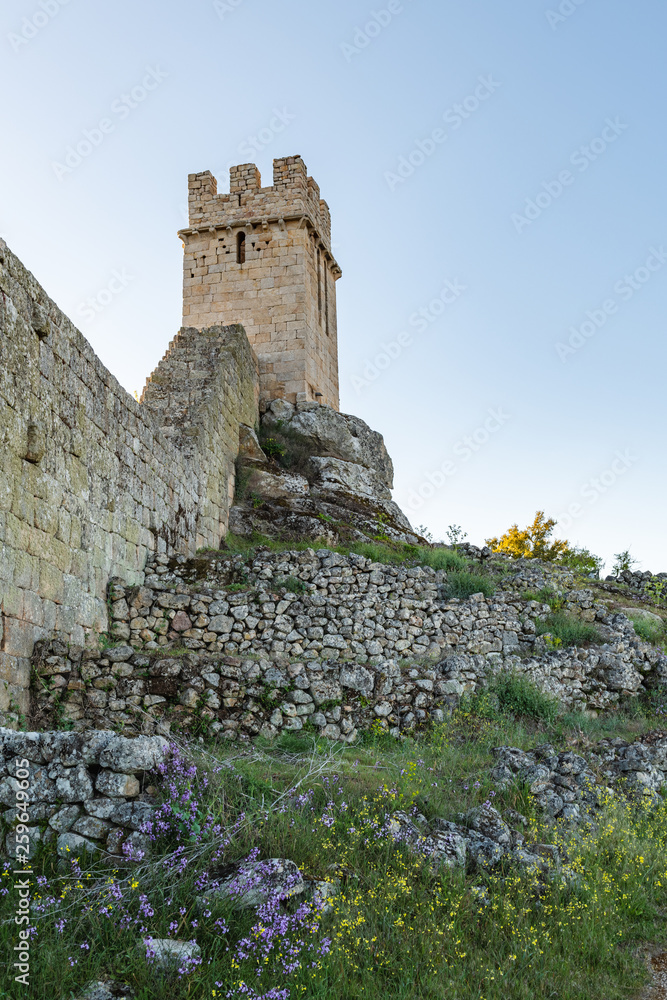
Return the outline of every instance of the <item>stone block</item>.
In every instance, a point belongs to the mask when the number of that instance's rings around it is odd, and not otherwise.
[[[38,628],[25,620],[4,616],[3,652],[14,657],[30,657],[33,651],[34,643],[40,634]]]
[[[18,587],[12,584],[4,585],[2,590],[1,605],[4,615],[8,617],[19,618],[23,618],[24,598],[24,591]]]
[[[39,558],[39,593],[42,598],[58,603],[62,601],[64,594],[64,584],[63,573],[50,562],[43,558]]]

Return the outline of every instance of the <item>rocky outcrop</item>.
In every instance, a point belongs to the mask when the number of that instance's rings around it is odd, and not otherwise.
[[[522,783],[534,800],[535,804],[549,817],[575,823],[592,819],[605,802],[617,792],[632,800],[647,800],[652,803],[660,803],[659,793],[667,783],[667,732],[656,730],[630,744],[621,738],[603,739],[583,754],[577,754],[572,751],[556,752],[551,744],[544,744],[529,752],[512,747],[498,747],[493,750],[496,762],[490,773],[497,789],[504,789],[514,782]]]
[[[329,407],[313,403],[293,404],[283,400],[273,400],[262,417],[262,435],[268,455],[263,451],[251,428],[243,427],[240,442],[240,475],[235,503],[230,514],[230,531],[241,535],[260,534],[288,539],[321,538],[329,545],[341,540],[361,540],[382,538],[413,543],[420,541],[406,517],[392,499],[393,467],[382,437],[359,418],[337,412]],[[299,463],[290,462],[290,443],[298,447]]]
[[[339,412],[327,406],[311,403],[292,404],[284,400],[273,400],[262,417],[263,426],[270,429],[283,430],[296,434],[311,447],[313,455],[328,456],[365,467],[373,472],[378,481],[389,489],[393,488],[393,464],[385,446],[382,435],[374,431],[360,418]]]

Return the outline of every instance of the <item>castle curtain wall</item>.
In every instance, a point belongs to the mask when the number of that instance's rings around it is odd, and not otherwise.
[[[55,631],[76,644],[107,628],[106,586],[114,574],[140,584],[148,551],[193,553],[198,546],[217,547],[226,532],[240,422],[253,425],[257,419],[258,379],[256,360],[242,330],[189,333],[189,353],[176,368],[173,354],[155,370],[151,399],[141,406],[124,390],[96,356],[90,345],[1,240],[0,245],[0,711],[14,704],[24,712],[27,707],[30,657],[35,639]]]

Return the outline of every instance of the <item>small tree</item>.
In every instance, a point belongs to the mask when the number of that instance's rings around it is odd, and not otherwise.
[[[455,547],[464,541],[468,534],[460,526],[452,524],[448,527],[446,532],[450,545]]]
[[[625,550],[614,555],[615,561],[612,570],[612,574],[617,578],[623,571],[631,571],[633,567],[637,564],[637,560],[633,557],[631,555],[629,550]]]
[[[517,524],[512,525],[504,535],[486,540],[487,545],[495,552],[507,554],[515,558],[536,558],[548,561],[555,561],[561,558],[570,548],[566,540],[549,540],[557,523],[554,518],[546,518],[544,511],[537,511],[533,523],[524,529],[519,529]]]

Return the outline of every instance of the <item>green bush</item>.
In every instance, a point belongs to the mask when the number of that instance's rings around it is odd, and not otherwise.
[[[536,621],[536,630],[538,635],[550,634],[565,646],[579,646],[587,644],[596,644],[602,642],[602,638],[597,628],[589,623],[581,621],[565,611],[554,611],[544,622]]]
[[[275,589],[283,589],[296,594],[304,593],[306,589],[304,581],[301,580],[293,576],[287,576],[289,577],[275,579],[273,584]]]
[[[595,555],[585,548],[576,547],[566,551],[558,561],[563,565],[574,571],[588,577],[598,579],[605,561],[600,557]]]
[[[275,458],[279,460],[284,457],[286,448],[273,437],[264,437],[262,441],[262,447],[266,455],[270,458]]]
[[[655,645],[660,645],[667,642],[667,630],[664,621],[657,621],[640,616],[629,615],[634,627],[635,633],[645,642]]]
[[[495,590],[495,584],[491,578],[483,574],[469,571],[457,571],[449,573],[447,581],[447,593],[449,598],[466,599],[477,593],[483,593],[486,598],[492,596]]]
[[[558,716],[560,707],[557,699],[541,690],[533,682],[518,674],[510,673],[502,673],[495,678],[489,688],[489,693],[497,698],[501,711],[517,716],[525,716],[538,721],[553,723]]]

